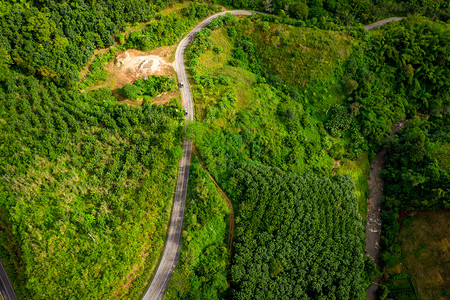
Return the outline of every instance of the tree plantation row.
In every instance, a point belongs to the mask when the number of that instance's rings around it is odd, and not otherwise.
[[[377,270],[364,255],[364,221],[368,191],[367,179],[370,161],[383,146],[387,148],[381,261],[386,270],[400,262],[397,218],[402,212],[424,209],[448,209],[449,192],[448,160],[450,87],[448,1],[288,1],[219,1],[229,7],[255,9],[269,13],[240,18],[228,14],[213,21],[190,44],[185,57],[194,99],[196,120],[184,130],[184,116],[177,98],[159,106],[151,104],[151,98],[174,89],[177,78],[160,76],[139,78],[115,91],[95,85],[109,76],[105,67],[121,49],[148,51],[165,45],[172,49],[195,24],[224,7],[203,2],[78,0],[70,1],[0,1],[0,227],[0,256],[19,298],[54,299],[139,299],[147,287],[164,246],[184,136],[194,141],[204,165],[195,158],[191,167],[181,256],[166,296],[170,299],[360,299]],[[235,210],[235,238],[231,249],[227,248],[229,209],[209,178],[210,174],[230,198]],[[403,16],[414,11],[418,14],[367,33],[359,24],[394,15]],[[395,297],[401,293],[388,270],[382,276],[382,297]],[[389,138],[392,123],[409,118],[406,128]],[[133,100],[144,98],[142,105],[120,103],[118,95]]]
[[[384,145],[394,123],[402,118],[414,118],[417,113],[429,113],[430,119],[423,119],[422,130],[440,133],[427,143],[427,132],[407,134],[405,142],[388,142],[388,163],[396,166],[386,172],[386,203],[407,209],[429,209],[448,208],[448,164],[443,157],[447,154],[448,140],[445,134],[448,125],[449,85],[448,62],[445,58],[449,50],[448,25],[417,16],[389,25],[373,33],[360,30],[345,33],[285,25],[282,18],[271,24],[265,16],[253,16],[251,20],[225,16],[214,21],[196,37],[187,54],[189,70],[192,76],[196,110],[198,121],[190,126],[190,132],[209,171],[232,198],[236,212],[236,235],[230,272],[232,286],[221,295],[241,299],[266,298],[324,298],[349,299],[363,297],[363,290],[370,284],[376,268],[360,257],[364,250],[361,244],[345,254],[336,254],[343,239],[312,225],[299,232],[289,226],[290,215],[306,220],[311,216],[301,218],[303,212],[282,204],[291,197],[305,197],[305,205],[326,199],[327,189],[315,187],[315,181],[323,182],[320,176],[305,182],[305,193],[278,191],[285,181],[277,182],[276,175],[280,169],[310,176],[311,172],[335,179],[334,174],[345,171],[351,160],[372,158]],[[348,287],[337,271],[325,269],[339,264],[339,257],[356,258],[355,269],[346,271],[356,286]],[[332,241],[339,241],[328,256],[332,262],[320,258],[326,250],[318,248],[314,236],[318,231],[331,240],[318,244],[325,247]],[[356,188],[364,203],[357,203],[351,191],[347,199],[352,206],[363,207],[368,196],[367,185],[360,183]],[[345,220],[336,221],[332,227],[334,233],[349,234]],[[321,276],[314,277],[315,268],[309,257],[319,259],[317,272],[325,271]],[[204,281],[202,289],[221,291],[219,287]],[[387,248],[396,238],[395,230],[382,245]],[[338,186],[332,185],[331,192],[344,202]],[[396,295],[397,291],[392,287],[381,290],[385,295]],[[307,254],[303,259],[290,257],[290,253],[303,253]],[[306,268],[294,267],[301,262],[307,264],[307,274],[300,273]],[[248,223],[243,222],[242,208],[247,213]],[[329,219],[317,221],[317,227],[327,223]],[[358,224],[358,214],[348,218]],[[354,179],[360,181],[355,171],[350,171]],[[354,234],[358,236],[363,234],[361,226]],[[382,283],[388,283],[389,275],[384,275]],[[304,207],[306,211],[325,208]],[[411,153],[411,163],[403,154]],[[346,182],[344,190],[352,190]],[[244,175],[239,175],[241,168],[245,169]],[[279,169],[265,169],[268,165]],[[187,294],[179,291],[179,298]],[[321,196],[313,196],[316,190]]]

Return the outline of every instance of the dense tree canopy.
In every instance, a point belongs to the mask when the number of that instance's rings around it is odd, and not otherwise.
[[[0,198],[1,226],[8,229],[1,240],[0,253],[3,262],[15,269],[17,278],[15,287],[19,296],[33,294],[36,299],[67,299],[73,297],[88,299],[103,299],[111,297],[115,293],[140,293],[149,277],[143,273],[147,255],[150,262],[156,263],[164,240],[167,209],[171,199],[178,161],[181,156],[179,138],[182,114],[175,102],[168,106],[152,106],[147,103],[137,108],[117,103],[110,90],[82,95],[57,88],[52,84],[46,87],[33,77],[26,77],[14,72],[0,75],[0,179]],[[140,276],[135,282],[136,289],[125,289],[129,276]]]
[[[391,1],[385,0],[285,0],[222,0],[219,2],[238,8],[252,9],[280,15],[283,17],[287,15],[302,20],[310,19],[321,20],[326,19],[348,24],[357,21],[367,23],[395,15],[405,15],[408,13],[419,13],[433,18],[440,19],[445,21],[449,19],[450,14],[448,1],[444,0],[430,1],[400,0]]]
[[[158,1],[151,5],[142,0],[111,1],[107,0],[95,1],[84,1],[38,1],[2,2],[0,6],[2,10],[0,17],[0,53],[6,51],[11,58],[9,62],[29,75],[35,75],[40,78],[53,81],[60,86],[73,85],[78,79],[78,71],[93,55],[94,49],[111,46],[115,41],[115,36],[122,27],[128,22],[139,22],[151,20],[156,11],[166,6],[168,2]]]
[[[446,114],[421,120],[417,119],[408,121],[407,127],[388,140],[387,149],[386,168],[383,173],[386,183],[386,198],[385,203],[386,209],[398,208],[405,209],[427,209],[450,208],[450,183],[448,157],[449,153],[448,148],[450,141],[450,115]]]
[[[312,175],[298,176],[291,173],[284,173],[278,169],[252,164],[243,164],[232,172],[236,188],[236,233],[233,262],[231,269],[231,277],[234,299],[352,299],[361,298],[364,293],[362,284],[363,264],[363,228],[358,214],[352,179],[338,176],[331,179]]]

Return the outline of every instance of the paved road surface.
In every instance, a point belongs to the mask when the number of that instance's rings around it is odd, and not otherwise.
[[[370,30],[381,26],[387,23],[395,21],[398,21],[402,19],[401,17],[392,17],[394,18],[390,18],[383,20],[382,20],[378,22],[364,26],[365,30]]]
[[[143,298],[145,300],[150,300],[162,299],[170,281],[170,279],[178,261],[180,253],[181,239],[184,211],[189,174],[189,170],[191,158],[192,142],[183,140],[183,154],[179,169],[178,180],[174,199],[174,203],[164,252],[156,272],[150,285]],[[184,37],[178,46],[176,51],[174,66],[178,77],[178,81],[183,82],[184,87],[180,88],[183,108],[187,110],[186,120],[190,121],[194,120],[194,112],[190,87],[184,65],[184,56],[185,50],[188,44],[200,30],[207,26],[207,24],[220,15],[225,15],[225,13],[231,13],[235,15],[252,15],[251,11],[242,11],[238,10],[219,13],[208,18],[202,22]]]
[[[5,270],[3,266],[0,261],[0,294],[2,299],[5,300],[15,300],[17,299],[11,284],[9,280]]]
[[[169,283],[172,274],[178,261],[180,253],[181,240],[185,203],[188,184],[190,161],[191,161],[192,141],[183,140],[183,155],[180,164],[177,185],[174,199],[174,203],[164,252],[150,286],[143,298],[144,300],[155,299],[162,299]],[[186,120],[190,121],[194,120],[194,112],[190,87],[184,65],[184,56],[185,50],[188,44],[195,36],[197,32],[206,27],[208,23],[219,16],[228,13],[235,15],[251,15],[255,12],[242,10],[220,12],[203,21],[183,38],[176,50],[174,67],[178,76],[178,81],[184,83],[184,87],[181,88],[181,95],[183,106],[187,111]],[[0,261],[0,294],[3,300],[13,300],[17,299],[11,284]],[[381,26],[389,22],[400,20],[402,18],[390,18],[365,26],[365,30],[369,30]]]
[[[183,140],[183,156],[181,160],[172,214],[170,222],[168,235],[163,255],[150,285],[142,300],[150,300],[162,299],[170,281],[170,279],[178,261],[180,254],[181,239],[185,202],[188,183],[189,171],[192,148],[192,142]],[[183,82],[184,87],[180,88],[183,108],[187,110],[186,120],[190,121],[194,120],[194,111],[191,91],[184,64],[184,55],[186,47],[199,31],[206,27],[208,23],[219,16],[228,13],[235,15],[250,15],[255,13],[251,11],[238,10],[219,13],[208,18],[202,22],[184,37],[176,49],[174,66],[178,77],[178,82]],[[392,18],[365,26],[366,30],[381,26],[388,22],[400,20],[402,18]]]

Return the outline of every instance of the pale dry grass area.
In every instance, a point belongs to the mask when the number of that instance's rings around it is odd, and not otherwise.
[[[450,210],[442,210],[440,211],[425,211],[417,213],[412,220],[404,220],[400,235],[401,249],[404,262],[416,285],[421,300],[428,300],[449,299],[447,294],[450,290],[450,226],[449,222],[450,218]]]

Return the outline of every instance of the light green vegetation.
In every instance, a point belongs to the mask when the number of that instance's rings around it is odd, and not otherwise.
[[[118,52],[125,49],[122,45],[116,45],[107,50],[105,49],[100,50],[94,57],[92,61],[88,65],[85,70],[81,72],[80,80],[76,86],[81,90],[89,90],[97,88],[100,86],[108,86],[111,88],[115,82],[115,78],[111,76],[111,75],[106,68],[106,64],[112,62],[114,58]]]
[[[178,163],[182,153],[179,141],[182,123],[182,112],[176,101],[167,106],[152,106],[146,103],[136,108],[117,103],[110,90],[105,89],[84,95],[56,88],[52,83],[48,88],[32,77],[26,77],[11,71],[1,75],[0,92],[5,97],[0,106],[0,204],[2,237],[0,241],[0,258],[7,268],[19,299],[31,294],[36,299],[83,299],[138,298],[146,286],[163,248]]]
[[[295,28],[291,26],[270,24],[256,20],[252,23],[243,18],[241,22],[229,17],[222,22],[229,25],[213,31],[207,29],[195,40],[188,53],[197,120],[190,128],[194,133],[194,140],[212,174],[220,180],[228,176],[227,165],[232,162],[249,159],[302,174],[309,171],[314,171],[331,175],[334,163],[333,158],[356,158],[361,155],[363,151],[352,152],[360,146],[346,135],[332,137],[325,128],[324,121],[332,116],[331,106],[343,102],[344,96],[337,79],[342,72],[343,61],[351,51],[350,38],[339,32],[319,30],[313,42],[308,40],[312,35],[312,29]],[[287,72],[292,70],[292,65],[308,65],[313,72],[305,72],[304,67],[294,70],[294,77]],[[361,203],[367,188],[363,184],[358,184]],[[291,86],[285,80],[291,81],[296,78],[306,86],[299,85]],[[290,60],[270,59],[271,57],[296,57],[295,61]],[[280,42],[280,38],[284,42],[283,47],[271,46]],[[280,70],[287,70],[277,75]],[[213,23],[212,28],[219,27]],[[358,177],[357,170],[353,176]],[[270,45],[264,47],[264,42]]]
[[[354,269],[346,273],[354,277],[354,291],[321,289],[318,282],[314,289],[306,283],[302,286],[283,285],[288,281],[302,278],[302,282],[313,280],[295,272],[303,267],[290,269],[291,265],[308,259],[294,259],[290,262],[288,253],[292,248],[291,237],[286,238],[286,245],[272,241],[282,239],[284,227],[279,229],[280,221],[293,211],[280,207],[290,191],[280,192],[283,196],[264,194],[264,200],[255,199],[255,190],[248,196],[243,196],[242,182],[245,177],[231,176],[241,162],[246,161],[262,173],[255,176],[253,184],[261,184],[264,191],[278,190],[282,181],[272,183],[270,174],[262,185],[260,177],[267,173],[283,174],[279,169],[300,174],[315,172],[325,176],[308,182],[304,189],[310,191],[317,189],[315,180],[332,177],[334,173],[351,174],[356,183],[358,202],[352,193],[355,186],[349,176],[345,179],[348,200],[338,199],[338,211],[346,200],[363,217],[368,188],[367,184],[368,160],[361,149],[364,145],[354,141],[361,139],[356,122],[352,115],[340,105],[346,98],[339,83],[344,59],[349,55],[352,47],[343,33],[321,31],[316,38],[324,40],[324,44],[306,42],[306,37],[310,37],[312,30],[281,25],[283,31],[277,31],[276,26],[254,20],[251,24],[248,19],[237,20],[229,16],[214,23],[200,33],[187,53],[197,119],[188,129],[210,172],[233,198],[237,214],[243,213],[238,210],[254,211],[259,219],[267,209],[279,208],[280,216],[271,210],[262,220],[243,224],[243,218],[236,218],[236,237],[243,239],[232,245],[236,252],[231,270],[235,286],[232,292],[234,298],[274,298],[325,295],[339,295],[345,298],[347,292],[359,297],[366,279],[363,273],[362,244],[358,242],[362,235],[361,219],[354,214],[350,217],[357,242],[346,257],[355,258]],[[286,68],[292,71],[292,64],[309,64],[314,71],[304,75],[305,69],[296,69],[300,84],[288,76],[289,71],[280,73],[279,69]],[[277,41],[282,37],[288,50],[281,50],[277,47],[266,47],[258,44],[260,40],[272,45],[271,35]],[[270,55],[287,55],[288,51],[296,53],[297,61],[270,59]],[[316,248],[310,249],[307,241],[299,240],[295,247],[311,253],[319,253]],[[258,222],[268,224],[274,218],[274,223],[255,230],[255,238],[249,233]],[[316,203],[315,195],[306,193],[302,203]],[[336,159],[346,162],[337,170],[332,170]],[[331,275],[326,286],[339,279]],[[336,49],[341,49],[343,53],[340,59]],[[257,262],[256,268],[250,267],[250,262]],[[324,232],[320,237],[329,238],[329,234]],[[261,243],[256,249],[254,239]],[[279,250],[286,255],[274,255]],[[270,170],[263,165],[277,167]],[[270,232],[273,236],[266,236],[266,229]]]
[[[341,166],[337,167],[337,174],[346,174],[351,175],[353,180],[355,184],[355,194],[357,198],[358,202],[358,210],[360,215],[365,219],[367,212],[367,200],[369,196],[369,187],[368,183],[370,168],[370,163],[368,159],[367,154],[365,154],[359,159],[355,161],[344,160]]]
[[[229,287],[226,280],[229,257],[229,251],[227,247],[227,229],[229,210],[224,199],[220,195],[208,175],[201,167],[196,157],[193,157],[190,170],[188,197],[186,201],[186,212],[184,222],[183,240],[180,260],[170,282],[168,290],[165,295],[165,299],[218,299],[223,297],[223,292]]]

